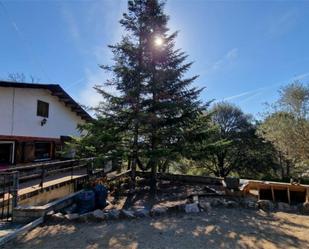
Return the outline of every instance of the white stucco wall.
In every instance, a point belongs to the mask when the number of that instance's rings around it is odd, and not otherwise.
[[[74,112],[62,102],[59,101],[57,97],[51,95],[51,94],[48,90],[23,88],[14,88],[0,87],[0,135],[19,136],[44,137],[49,138],[58,138],[61,136],[67,136],[71,135],[76,136],[80,135],[76,128],[77,124],[81,124],[85,122]],[[41,126],[42,117],[37,116],[37,101],[40,100],[49,103],[49,116],[45,125]],[[15,92],[15,98],[14,95],[14,90]]]

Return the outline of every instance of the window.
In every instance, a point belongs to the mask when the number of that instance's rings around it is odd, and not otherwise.
[[[37,105],[37,116],[39,116],[43,117],[48,118],[49,114],[49,104],[45,102],[38,100]]]

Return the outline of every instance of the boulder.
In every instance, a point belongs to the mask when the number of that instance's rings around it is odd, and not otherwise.
[[[56,213],[50,216],[52,219],[52,220],[59,221],[66,219],[65,218],[63,214],[59,212],[57,213]]]
[[[257,203],[259,208],[263,210],[264,211],[273,211],[275,206],[274,205],[270,200],[259,200]]]
[[[123,218],[127,218],[130,219],[136,218],[133,211],[129,211],[129,210],[122,209],[120,212],[120,216]]]
[[[211,206],[214,207],[224,206],[225,205],[225,201],[221,199],[215,198],[210,198],[209,201]]]
[[[178,204],[180,203],[172,203],[166,206],[165,207],[167,208],[167,212],[170,213],[184,212],[185,208],[185,205],[187,204],[182,203]]]
[[[277,205],[278,210],[282,211],[287,212],[292,210],[291,206],[287,203],[282,202],[278,202]]]
[[[258,207],[258,206],[257,202],[250,200],[248,200],[244,202],[245,209],[246,208],[253,209],[257,209]]]
[[[79,214],[75,213],[70,213],[72,214],[66,214],[65,217],[66,219],[71,220],[75,220],[79,218]]]
[[[97,209],[92,212],[93,218],[97,219],[98,220],[102,220],[106,219],[106,215],[102,210],[98,209]]]
[[[211,203],[206,201],[201,201],[199,204],[200,208],[204,211],[209,212],[211,209]]]
[[[225,202],[224,201],[224,206],[228,208],[235,208],[239,207],[239,203],[235,201],[230,200]]]
[[[301,212],[304,214],[309,214],[309,202],[306,202],[302,204],[301,208]]]
[[[134,212],[134,214],[135,216],[140,218],[147,217],[149,216],[149,212],[148,209],[144,208],[139,208],[140,209],[136,209]]]
[[[79,221],[86,222],[90,220],[93,220],[94,216],[93,217],[93,212],[87,212],[89,213],[80,214],[78,218]]]
[[[55,214],[52,216],[59,218],[63,218],[65,216],[61,213],[59,212]]]
[[[106,214],[108,219],[118,219],[120,215],[120,211],[116,209],[111,209],[104,214]]]
[[[168,210],[168,211],[173,212],[185,212],[185,208],[186,204],[184,203],[180,204],[177,204],[173,206],[170,206]]]
[[[55,214],[55,212],[56,211],[52,210],[50,211],[45,215],[50,216],[51,216]]]
[[[190,204],[186,204],[185,207],[185,212],[188,213],[196,213],[200,212],[200,210],[197,203],[192,203]]]
[[[150,212],[150,215],[153,216],[158,216],[166,214],[168,210],[166,207],[153,207]]]

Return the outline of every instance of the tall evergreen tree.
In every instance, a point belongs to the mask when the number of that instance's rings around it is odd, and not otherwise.
[[[107,81],[105,85],[112,85],[117,91],[117,95],[113,95],[105,91],[103,86],[96,86],[97,91],[104,97],[104,102],[97,110],[99,114],[98,118],[110,119],[111,123],[117,126],[118,132],[124,134],[123,142],[127,144],[133,179],[135,175],[135,171],[138,165],[142,170],[151,169],[154,188],[155,178],[158,168],[163,168],[178,155],[183,152],[186,134],[204,108],[198,98],[201,90],[190,86],[197,76],[189,77],[184,77],[193,62],[186,63],[187,55],[179,49],[175,49],[175,39],[178,32],[170,33],[167,25],[169,17],[164,13],[165,2],[157,0],[129,0],[128,5],[128,12],[124,14],[120,23],[127,32],[120,42],[110,47],[114,56],[114,63],[110,66],[101,66],[112,73],[113,77]]]

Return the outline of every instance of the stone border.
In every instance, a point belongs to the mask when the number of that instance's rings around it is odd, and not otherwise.
[[[228,198],[218,198],[214,198],[200,199],[199,201],[191,202],[184,200],[184,203],[179,204],[171,204],[167,206],[161,205],[156,205],[150,210],[143,207],[132,209],[118,209],[102,210],[98,209],[84,214],[71,213],[63,214],[59,212],[57,213],[52,212],[47,215],[47,219],[54,221],[66,221],[64,220],[81,222],[96,221],[98,222],[103,221],[126,219],[135,219],[147,217],[153,217],[162,216],[167,214],[188,213],[210,212],[214,208],[242,208],[256,210],[262,210],[268,212],[278,211],[289,212],[295,212],[304,213],[301,208],[306,205],[301,207],[295,206],[291,206],[286,203],[272,203],[271,201],[265,200],[256,201],[247,199],[242,199],[235,200]],[[309,208],[309,202],[306,207]]]
[[[183,200],[183,203],[179,204],[160,205],[156,205],[150,210],[146,208],[142,207],[128,210],[126,209],[118,209],[102,210],[98,209],[84,214],[71,213],[63,214],[59,212],[57,213],[52,212],[47,215],[47,219],[54,221],[63,221],[65,220],[82,222],[95,221],[103,221],[123,219],[134,219],[148,217],[153,217],[162,216],[167,214],[186,213],[190,213],[209,212],[214,207],[220,207],[233,208],[237,207],[244,206],[239,203],[235,201],[230,200],[226,200],[222,198],[211,198],[207,200],[202,200],[190,203],[188,200]],[[253,202],[245,206],[247,207],[248,208],[257,208],[256,202],[251,201]]]

